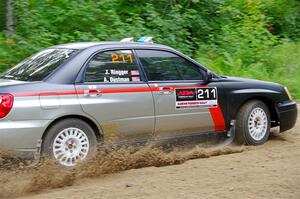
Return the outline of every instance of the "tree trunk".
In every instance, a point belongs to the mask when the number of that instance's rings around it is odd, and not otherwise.
[[[13,0],[7,0],[6,3],[6,30],[8,34],[14,33],[14,11]]]
[[[6,9],[5,11],[6,7],[6,1],[2,0],[0,0],[0,32],[4,31],[6,28],[6,19],[5,14],[6,16]]]

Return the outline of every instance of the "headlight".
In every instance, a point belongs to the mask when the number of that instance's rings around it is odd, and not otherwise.
[[[289,92],[287,87],[284,87],[285,91],[289,98],[289,100],[292,100],[292,96],[291,96],[290,92]]]

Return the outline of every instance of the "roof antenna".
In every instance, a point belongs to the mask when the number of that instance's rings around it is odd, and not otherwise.
[[[121,40],[119,41],[122,42],[133,42],[134,40],[134,38],[132,37],[128,37],[130,38],[124,38]]]

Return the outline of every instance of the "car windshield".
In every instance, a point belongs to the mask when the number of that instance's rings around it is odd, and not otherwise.
[[[79,50],[69,49],[46,49],[26,59],[7,71],[0,75],[0,79],[7,79],[23,81],[41,81],[68,59],[75,54]]]

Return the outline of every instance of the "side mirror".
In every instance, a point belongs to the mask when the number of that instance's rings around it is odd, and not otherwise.
[[[212,80],[213,78],[213,73],[212,72],[208,70],[206,73],[206,81],[208,81],[208,82]]]

